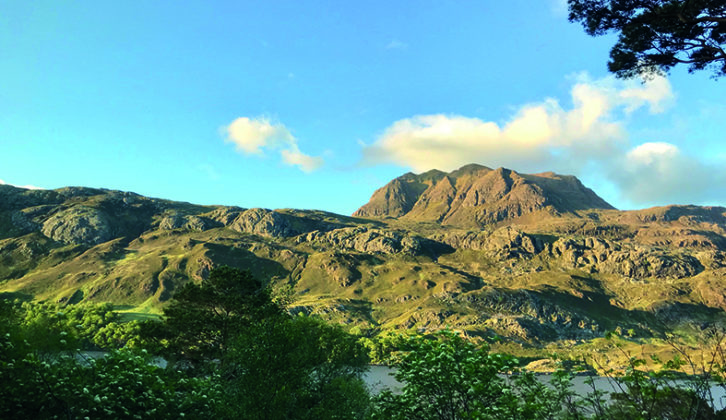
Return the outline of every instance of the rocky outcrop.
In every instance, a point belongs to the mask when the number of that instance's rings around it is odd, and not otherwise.
[[[538,293],[526,290],[508,290],[488,289],[478,295],[468,297],[468,301],[481,312],[483,317],[489,317],[483,324],[498,333],[510,337],[517,337],[526,341],[556,339],[590,338],[599,335],[600,325],[585,315],[575,312],[560,305],[543,299]]]
[[[295,228],[289,218],[277,212],[265,209],[255,208],[241,212],[229,226],[232,229],[239,232],[250,233],[273,237],[287,237],[294,236],[300,233]]]
[[[375,254],[401,254],[418,255],[424,252],[424,239],[409,233],[368,228],[363,226],[336,229],[328,232],[314,231],[296,238],[296,243],[307,243],[314,246],[330,247],[343,250],[352,250],[364,253]]]
[[[549,254],[559,259],[562,264],[574,268],[588,268],[593,272],[598,272],[632,278],[672,278],[677,279],[695,275],[703,271],[704,267],[698,259],[686,254],[674,254],[664,251],[636,246],[626,248],[606,240],[595,238],[589,238],[582,240],[567,239],[561,238],[546,249]]]
[[[118,233],[108,215],[104,212],[94,208],[82,206],[76,206],[57,212],[43,223],[41,231],[44,235],[54,240],[65,243],[84,245],[96,245],[113,239]]]
[[[173,214],[165,217],[159,222],[159,229],[164,230],[183,229],[193,231],[205,231],[214,228],[223,226],[223,224],[215,220],[203,217],[192,215],[187,215],[185,216],[177,214]]]
[[[726,224],[726,208],[722,207],[683,205],[669,205],[671,206],[655,207],[646,209],[623,212],[621,218],[624,222],[633,223],[637,223],[670,222],[677,221],[687,226],[703,223]]]
[[[210,219],[220,223],[225,226],[230,225],[240,214],[247,209],[233,206],[221,206],[205,215]]]
[[[432,239],[439,241],[450,246],[455,249],[463,249],[484,250],[489,251],[499,259],[504,259],[526,257],[531,257],[539,253],[544,250],[545,246],[544,242],[538,237],[518,230],[511,227],[506,227],[495,230],[493,233],[479,232],[470,232],[455,234],[434,235]]]
[[[667,250],[630,244],[624,245],[593,236],[581,240],[563,236],[552,243],[547,243],[537,235],[529,234],[510,227],[504,227],[489,233],[481,232],[435,235],[431,237],[456,249],[470,249],[486,251],[494,258],[500,261],[515,259],[529,259],[538,256],[551,265],[559,265],[566,268],[577,268],[593,272],[617,275],[628,278],[647,278],[678,279],[693,276],[703,271],[706,265],[717,268],[725,264],[723,254],[715,251],[703,252],[695,256],[687,253],[674,253]]]

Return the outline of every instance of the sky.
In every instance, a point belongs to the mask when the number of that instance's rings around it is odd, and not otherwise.
[[[670,204],[726,205],[726,81],[676,68],[670,75],[646,81],[621,81],[608,74],[606,64],[615,36],[589,37],[578,24],[568,22],[564,0],[456,1],[211,1],[105,1],[5,0],[0,3],[0,182],[30,188],[56,188],[74,185],[131,191],[147,196],[199,203],[250,207],[319,209],[349,215],[366,202],[374,191],[398,175],[435,169],[449,171],[469,163],[533,173],[548,171],[575,175],[616,208],[631,209]]]

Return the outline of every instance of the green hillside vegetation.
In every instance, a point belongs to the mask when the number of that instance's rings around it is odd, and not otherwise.
[[[713,341],[711,357],[702,363],[685,355],[664,361],[655,356],[651,360],[657,369],[644,369],[645,358],[629,357],[619,372],[610,371],[612,391],[602,391],[591,382],[594,390],[581,396],[572,389],[573,363],[560,363],[548,383],[537,378],[532,372],[520,369],[524,362],[508,354],[492,350],[485,342],[478,345],[449,329],[426,335],[385,333],[372,339],[357,337],[316,317],[290,314],[281,301],[274,301],[272,290],[247,272],[221,265],[199,284],[188,282],[165,307],[162,319],[120,324],[110,305],[0,302],[0,415],[7,419],[49,418],[84,419],[276,419],[475,419],[488,420],[723,419],[726,412],[714,410],[713,385],[724,384],[723,335]],[[370,354],[396,367],[396,377],[402,385],[401,391],[386,389],[372,396],[362,380]],[[608,333],[607,340],[620,349],[627,338]],[[108,353],[94,357],[80,349],[104,349]]]
[[[200,284],[214,268],[224,265],[250,270],[255,277],[265,280],[291,313],[315,315],[371,337],[385,331],[413,330],[427,334],[448,327],[467,332],[470,337],[501,337],[497,347],[535,360],[551,353],[582,355],[612,330],[632,331],[635,337],[667,354],[666,333],[678,335],[696,351],[705,332],[724,325],[725,289],[726,209],[717,207],[673,206],[625,212],[614,209],[573,177],[549,173],[532,175],[471,165],[448,174],[439,171],[404,175],[383,188],[351,218],[321,211],[249,209],[225,206],[202,206],[143,197],[132,193],[75,187],[49,191],[22,189],[0,184],[0,293],[7,297],[69,305],[111,302],[126,320],[158,317],[174,295],[188,283]],[[437,195],[448,184],[451,194]]]

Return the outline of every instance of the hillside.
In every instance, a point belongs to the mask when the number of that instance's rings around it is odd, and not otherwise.
[[[315,314],[371,332],[413,328],[425,331],[449,326],[482,336],[497,333],[521,349],[558,345],[584,345],[603,336],[606,331],[621,327],[649,340],[671,330],[696,337],[700,331],[726,321],[726,209],[720,207],[670,206],[634,211],[617,211],[573,177],[552,174],[526,175],[509,170],[470,165],[449,174],[434,170],[420,175],[406,174],[383,187],[352,217],[317,211],[252,209],[224,206],[203,206],[144,197],[133,193],[87,188],[65,188],[57,190],[27,190],[0,184],[0,292],[6,297],[64,302],[110,301],[127,313],[157,313],[183,283],[204,279],[213,267],[224,264],[248,269],[278,290],[292,293],[291,311]]]

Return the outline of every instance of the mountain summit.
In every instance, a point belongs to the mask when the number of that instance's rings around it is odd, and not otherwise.
[[[549,172],[537,174],[522,174],[506,168],[491,169],[477,164],[469,164],[449,173],[433,170],[420,174],[407,173],[374,192],[369,202],[352,214],[359,217],[390,217],[421,221],[429,221],[458,226],[479,226],[538,214],[556,216],[568,214],[577,215],[578,211],[593,209],[615,209],[582,183],[576,177]]]

